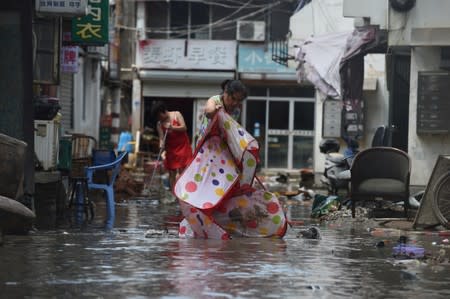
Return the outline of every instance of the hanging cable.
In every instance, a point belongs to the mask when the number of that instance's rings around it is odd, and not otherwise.
[[[215,28],[215,31],[223,31],[231,29],[236,27],[236,22],[240,20],[244,20],[262,13],[266,12],[272,8],[280,5],[283,1],[278,1],[272,4],[267,5],[257,10],[242,16],[229,20],[228,19],[247,7],[253,0],[249,0],[245,5],[241,5],[240,9],[237,10],[231,14],[221,19],[217,20],[212,23],[206,24],[195,25],[195,28],[190,33],[195,33],[210,29],[211,28]],[[180,28],[167,30],[166,27],[160,27],[144,28],[145,32],[149,33],[166,34],[176,34],[177,36],[181,36],[186,35],[188,31],[186,26],[174,27],[175,28]],[[116,28],[135,31],[139,29],[133,27],[121,25]]]

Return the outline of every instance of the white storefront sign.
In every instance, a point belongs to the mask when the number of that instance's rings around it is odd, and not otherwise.
[[[36,12],[43,14],[53,15],[76,16],[83,16],[87,14],[87,0],[36,0],[35,3]]]
[[[234,70],[236,67],[236,41],[200,40],[186,40],[176,39],[168,40],[150,39],[139,42],[137,62],[140,68],[159,69],[211,70]]]

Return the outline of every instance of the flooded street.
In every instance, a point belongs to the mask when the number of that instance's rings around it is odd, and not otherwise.
[[[450,298],[450,263],[425,263],[414,260],[400,261],[392,258],[392,247],[397,244],[398,234],[375,237],[359,225],[329,226],[319,225],[322,235],[322,240],[313,240],[296,237],[300,227],[290,228],[284,239],[235,239],[226,241],[177,239],[175,224],[178,212],[177,204],[162,206],[155,201],[135,200],[117,206],[116,228],[108,233],[99,228],[105,215],[96,215],[95,223],[84,229],[62,229],[36,232],[26,236],[5,236],[5,242],[0,248],[0,293],[3,298],[166,298],[335,298],[342,297],[365,298]],[[445,238],[433,235],[416,235],[411,237],[417,245],[425,247],[427,253],[435,253],[446,248],[440,246]],[[288,213],[293,221],[308,219],[310,206],[290,206]],[[145,232],[155,228],[155,234],[146,237]],[[386,244],[383,248],[374,245],[381,241]],[[102,212],[103,206],[98,204],[97,210]],[[306,220],[306,225],[313,225]]]

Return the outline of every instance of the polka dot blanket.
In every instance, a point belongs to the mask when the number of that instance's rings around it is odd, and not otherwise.
[[[257,141],[240,124],[233,120],[231,116],[220,109],[209,125],[204,135],[197,145],[193,160],[178,179],[174,187],[174,194],[179,200],[184,219],[180,224],[179,231],[180,237],[195,238],[227,239],[238,236],[249,237],[283,237],[287,228],[287,223],[284,212],[276,196],[261,187],[262,185],[255,186],[255,176],[256,168],[259,157],[259,149]]]

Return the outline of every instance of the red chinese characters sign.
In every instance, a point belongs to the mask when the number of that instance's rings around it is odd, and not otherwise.
[[[61,49],[61,71],[63,72],[70,73],[74,73],[78,72],[78,46],[63,46]]]
[[[109,4],[108,0],[88,0],[88,13],[85,17],[73,18],[72,23],[72,41],[78,44],[97,45],[103,45],[108,43],[108,18]]]

